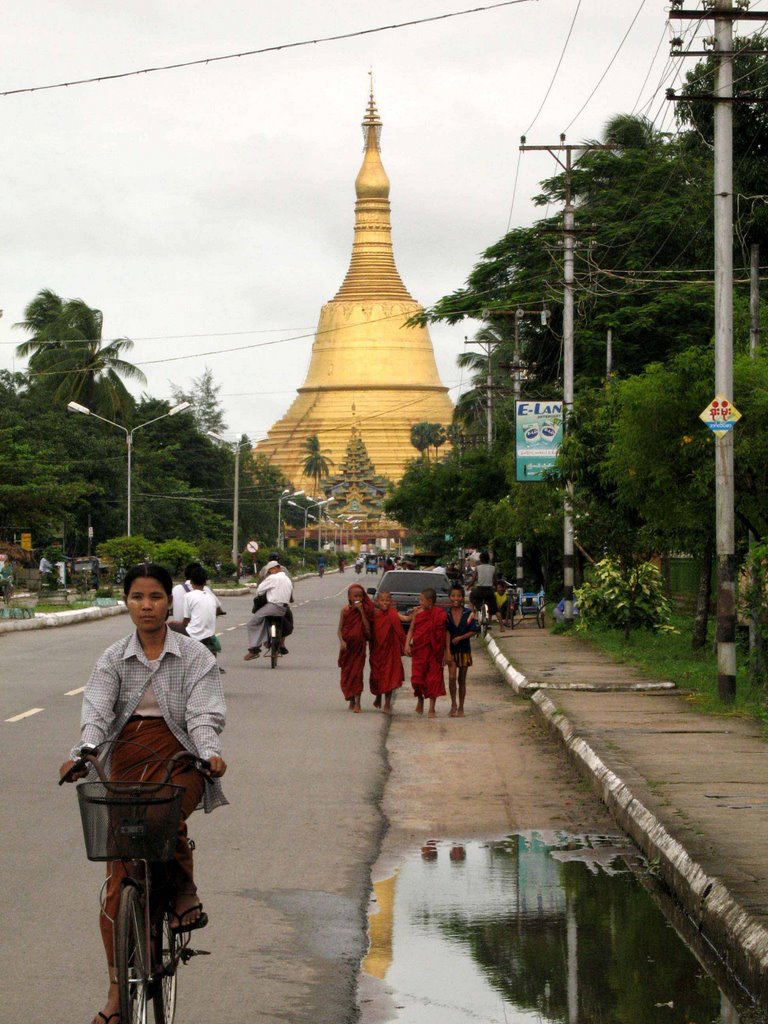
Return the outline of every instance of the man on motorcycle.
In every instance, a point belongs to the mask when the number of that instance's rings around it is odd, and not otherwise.
[[[261,653],[261,647],[267,639],[268,631],[268,619],[273,618],[284,618],[290,614],[290,603],[292,599],[293,587],[290,579],[280,564],[273,560],[265,566],[266,576],[257,589],[254,604],[255,613],[247,626],[249,647],[243,660],[249,661],[259,657]],[[287,654],[287,649],[281,645],[280,653]],[[287,635],[284,628],[283,635]]]

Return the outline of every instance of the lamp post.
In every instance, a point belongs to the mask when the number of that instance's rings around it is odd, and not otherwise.
[[[251,445],[250,441],[231,442],[211,431],[207,431],[208,436],[224,444],[232,446],[235,456],[233,502],[232,560],[236,568],[236,577],[239,581],[240,573],[240,553],[238,532],[239,506],[239,476],[240,450]]]
[[[283,543],[282,512],[282,503],[284,499],[304,495],[305,491],[301,490],[291,492],[290,488],[286,488],[279,497],[278,506],[278,516],[277,545],[278,549],[282,551]]]
[[[334,500],[332,496],[330,499],[320,500],[309,498],[306,506],[301,506],[290,500],[286,503],[300,509],[304,512],[304,524],[303,549],[306,550],[306,544],[307,522],[308,517],[314,520],[318,518],[308,513],[309,509],[315,506],[320,507],[329,503]]]
[[[316,502],[318,513],[318,554],[320,554],[322,542],[322,519],[324,507],[334,501],[333,497],[332,497]]]
[[[132,482],[132,459],[133,435],[137,430],[170,416],[176,415],[190,408],[191,404],[187,402],[183,402],[171,408],[168,412],[144,422],[129,430],[124,426],[97,414],[84,405],[72,401],[67,404],[67,411],[94,417],[123,431],[126,435],[127,455],[127,536],[131,536],[131,504]]]

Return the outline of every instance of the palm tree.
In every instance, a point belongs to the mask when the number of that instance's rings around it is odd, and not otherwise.
[[[410,432],[410,443],[420,452],[422,459],[428,459],[428,451],[432,443],[432,424],[425,422],[416,423],[412,425]]]
[[[312,478],[314,482],[315,494],[318,494],[320,479],[328,476],[330,468],[334,462],[326,456],[331,449],[321,449],[318,435],[314,434],[307,437],[303,445],[304,450],[308,453],[303,464],[303,471],[306,476]]]
[[[25,309],[25,319],[13,325],[31,333],[32,337],[17,347],[16,355],[29,358],[29,373],[42,384],[51,384],[54,401],[64,403],[74,400],[109,418],[125,419],[135,403],[122,378],[144,385],[147,381],[142,371],[122,357],[134,346],[128,338],[115,339],[107,343],[102,342],[103,313],[79,299],[64,300],[50,289],[42,289]]]

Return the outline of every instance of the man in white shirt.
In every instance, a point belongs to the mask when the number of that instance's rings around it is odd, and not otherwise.
[[[215,596],[206,591],[207,576],[202,566],[191,566],[190,578],[191,590],[184,595],[183,624],[188,635],[202,643],[215,655],[221,647],[215,635],[217,609]]]
[[[185,568],[185,582],[174,586],[172,592],[172,606],[171,619],[176,622],[181,622],[184,617],[184,601],[186,594],[192,590],[192,586],[190,576],[194,567],[201,568],[200,563],[195,562],[188,564]],[[221,615],[226,614],[218,598],[213,592],[211,588],[206,584],[203,590],[212,597],[216,604],[217,610],[217,615]]]
[[[248,624],[248,650],[243,660],[249,661],[259,657],[261,652],[260,648],[267,638],[268,618],[283,618],[290,610],[289,604],[292,599],[293,586],[291,580],[277,561],[273,560],[265,565],[266,575],[257,588],[254,606],[260,605]],[[282,645],[280,653],[287,654],[287,649]],[[265,604],[260,602],[265,599]]]

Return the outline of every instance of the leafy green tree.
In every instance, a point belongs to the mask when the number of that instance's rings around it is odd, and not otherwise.
[[[166,567],[173,576],[178,577],[182,575],[187,564],[200,559],[200,554],[197,546],[178,538],[172,538],[156,545],[153,557],[155,561]]]
[[[506,491],[506,480],[503,466],[496,454],[478,449],[461,454],[453,450],[440,463],[414,459],[407,468],[403,477],[385,502],[386,511],[404,525],[414,530],[418,543],[439,554],[448,553],[461,543],[484,548],[491,538],[489,522],[470,524],[470,518],[478,502],[499,500]],[[447,534],[451,537],[450,541],[444,540]]]
[[[192,379],[190,389],[186,391],[171,382],[171,391],[176,405],[186,401],[191,405],[194,418],[198,429],[203,433],[211,432],[220,433],[226,429],[223,411],[220,406],[219,393],[222,386],[214,384],[213,371],[207,367],[199,377]]]
[[[110,560],[114,570],[119,568],[126,569],[145,560],[153,560],[155,556],[156,546],[153,542],[143,535],[131,535],[112,538],[99,544],[96,549],[98,557]]]
[[[333,462],[328,457],[329,449],[322,449],[318,435],[314,434],[306,438],[302,446],[307,453],[302,468],[305,476],[313,479],[315,494],[319,496],[319,486],[321,478],[327,477]]]
[[[110,419],[125,420],[135,404],[123,380],[146,384],[146,378],[138,368],[122,357],[133,348],[133,342],[126,338],[116,339],[106,343],[102,339],[103,315],[100,310],[90,307],[80,299],[64,300],[49,289],[43,289],[25,308],[25,319],[13,325],[32,334],[31,338],[17,347],[16,354],[20,357],[29,357],[29,373],[35,382],[49,390],[55,403],[62,406],[73,400]]]
[[[605,131],[618,148],[585,154],[574,167],[572,178],[578,223],[599,225],[594,242],[581,244],[576,257],[576,337],[575,370],[578,388],[597,384],[605,374],[605,330],[612,327],[618,368],[623,375],[639,372],[646,363],[710,339],[712,316],[711,283],[687,271],[711,265],[711,157],[685,133],[672,139],[639,118],[612,118]],[[528,228],[516,228],[486,250],[469,276],[466,286],[440,299],[421,319],[457,323],[472,316],[501,331],[515,308],[537,308],[545,299],[552,313],[546,326],[529,317],[520,324],[521,354],[526,380],[533,391],[558,385],[561,373],[562,279],[561,254],[552,243],[553,233],[561,232],[560,215],[565,189],[564,174],[545,180],[535,202],[542,207],[552,205],[559,211]]]

